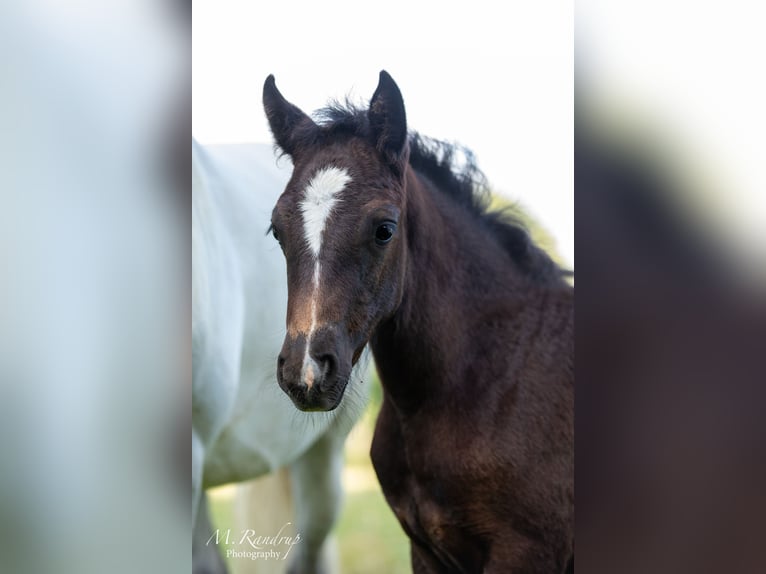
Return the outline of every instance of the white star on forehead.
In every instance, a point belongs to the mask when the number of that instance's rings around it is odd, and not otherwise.
[[[328,218],[338,199],[338,195],[351,179],[348,173],[345,169],[334,167],[326,167],[318,171],[313,177],[306,188],[304,198],[299,205],[303,216],[304,230],[306,240],[311,249],[314,256],[318,258],[321,247],[322,235]]]

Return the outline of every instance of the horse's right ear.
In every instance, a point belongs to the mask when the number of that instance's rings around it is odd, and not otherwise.
[[[318,131],[318,127],[309,116],[285,99],[276,87],[273,73],[266,78],[263,89],[263,104],[271,131],[279,147],[287,154],[293,157],[302,145],[309,144]]]

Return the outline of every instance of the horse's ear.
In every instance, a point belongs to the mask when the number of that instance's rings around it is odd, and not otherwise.
[[[393,164],[402,168],[407,156],[407,129],[405,109],[401,92],[391,76],[385,71],[380,71],[379,83],[370,101],[368,115],[374,146]]]
[[[300,145],[309,143],[314,135],[318,132],[318,127],[309,116],[284,98],[276,86],[273,73],[266,78],[263,89],[263,104],[271,131],[278,145],[287,155],[294,156],[299,149]]]

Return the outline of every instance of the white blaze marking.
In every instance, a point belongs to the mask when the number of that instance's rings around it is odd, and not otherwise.
[[[306,347],[302,370],[302,378],[310,388],[314,381],[320,374],[321,369],[310,356],[309,351],[311,339],[316,327],[316,312],[320,275],[320,267],[319,256],[322,244],[322,236],[331,211],[338,201],[338,195],[351,179],[347,170],[335,167],[328,167],[320,170],[316,173],[307,186],[303,200],[300,204],[303,219],[305,239],[314,257],[314,266],[311,311],[312,316],[310,329],[306,339]]]

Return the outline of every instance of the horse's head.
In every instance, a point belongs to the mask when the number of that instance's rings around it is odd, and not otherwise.
[[[278,361],[278,382],[300,410],[332,410],[339,405],[353,368],[376,327],[395,312],[401,301],[406,263],[404,180],[408,154],[405,109],[398,87],[386,72],[381,72],[379,83],[367,110],[354,112],[327,111],[327,122],[319,124],[282,97],[270,75],[265,82],[263,98],[265,111],[277,144],[293,160],[294,172],[272,213],[272,230],[286,257],[288,285],[287,333]]]

